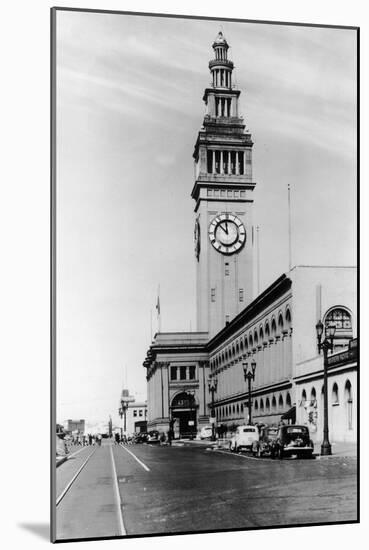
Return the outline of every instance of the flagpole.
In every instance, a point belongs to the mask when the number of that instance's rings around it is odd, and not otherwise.
[[[161,330],[161,319],[160,302],[160,284],[158,285],[158,289],[157,306],[156,304],[158,323],[158,331],[160,334]]]
[[[288,233],[289,253],[289,271],[291,271],[292,264],[291,255],[292,257],[291,248],[291,210],[290,191],[290,184],[288,184]]]
[[[260,291],[260,257],[259,238],[259,227],[257,224],[256,229],[256,236],[257,256],[257,295],[259,295]]]

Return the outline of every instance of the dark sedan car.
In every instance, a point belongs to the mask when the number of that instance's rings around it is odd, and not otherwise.
[[[311,458],[314,450],[314,445],[310,437],[309,431],[307,427],[302,425],[286,425],[279,427],[277,436],[272,448],[271,454],[273,458],[276,456],[281,459],[287,456],[297,455],[298,457]]]
[[[143,432],[136,434],[134,438],[133,439],[133,443],[137,444],[142,443],[146,443],[148,440],[148,434]]]
[[[260,431],[259,441],[254,441],[252,448],[252,452],[254,456],[261,457],[266,454],[272,454],[272,450],[278,433],[278,428],[271,426],[261,426]]]
[[[147,443],[152,444],[159,444],[160,442],[160,435],[158,431],[156,430],[151,430],[153,431],[149,431],[148,434]]]

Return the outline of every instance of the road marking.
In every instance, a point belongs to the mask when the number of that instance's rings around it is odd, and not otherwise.
[[[56,501],[56,506],[58,505],[63,498],[74,482],[77,477],[89,460],[90,458],[94,453],[96,449],[94,449],[83,463],[71,480],[59,496]]]
[[[146,471],[150,471],[150,470],[135,454],[129,450],[124,446],[120,446],[121,449],[123,449],[131,455]]]
[[[242,458],[251,460],[255,460],[259,461],[261,459],[258,459],[258,458],[245,455],[241,455],[237,453],[230,453],[229,451],[225,451],[216,449],[217,452],[231,456],[238,456]]]
[[[113,472],[113,476],[114,490],[117,503],[117,512],[119,528],[120,531],[119,534],[124,536],[127,534],[126,531],[123,520],[122,503],[119,490],[116,470],[112,447],[110,444],[110,450],[112,465]]]

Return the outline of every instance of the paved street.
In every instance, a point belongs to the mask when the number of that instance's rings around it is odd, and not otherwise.
[[[57,506],[57,539],[127,535],[171,533],[254,527],[356,520],[356,459],[352,457],[334,457],[318,460],[305,460],[287,459],[280,461],[267,458],[258,459],[246,454],[233,454],[227,451],[212,450],[206,445],[189,444],[169,446],[136,445],[121,447],[104,441],[102,447],[85,447],[57,469],[57,494],[60,499]],[[63,492],[80,469],[79,473],[63,497]]]

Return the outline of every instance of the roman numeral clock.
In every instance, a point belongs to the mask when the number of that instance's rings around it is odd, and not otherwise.
[[[216,250],[224,254],[232,254],[240,250],[244,244],[246,239],[246,231],[244,225],[238,217],[227,213],[216,216],[211,222],[209,228],[209,238],[211,243]]]
[[[233,62],[227,58],[229,45],[220,31],[213,44],[215,56],[209,63],[213,84],[205,90],[203,98],[206,108],[203,125],[198,134],[193,156],[195,161],[195,182],[191,195],[195,202],[195,225],[194,232],[196,267],[197,330],[209,333],[210,338],[220,330],[253,300],[253,250],[252,227],[253,195],[255,184],[252,180],[252,139],[239,112],[239,101],[240,91],[235,88],[232,81]]]

